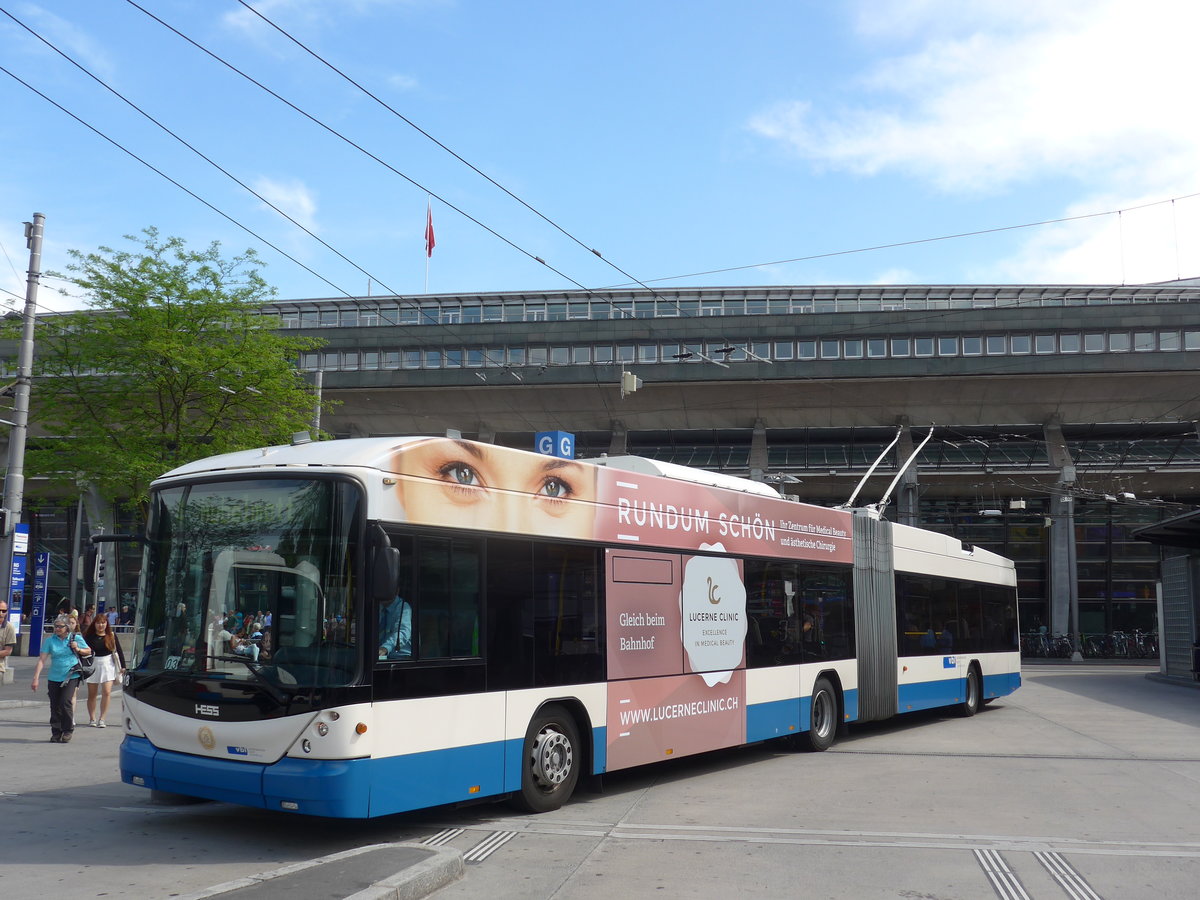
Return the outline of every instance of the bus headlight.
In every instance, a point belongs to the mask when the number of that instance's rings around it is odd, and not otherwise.
[[[327,723],[323,722],[319,722],[316,726],[316,730],[319,736],[323,737],[327,735],[329,731],[329,727]]]

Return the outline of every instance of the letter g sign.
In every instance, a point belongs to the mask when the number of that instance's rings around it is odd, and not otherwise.
[[[558,431],[551,432],[543,432],[535,434],[535,447],[538,454],[554,456],[559,458],[574,459],[574,434]]]

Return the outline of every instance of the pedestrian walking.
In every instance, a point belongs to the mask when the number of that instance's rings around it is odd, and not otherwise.
[[[15,649],[17,638],[15,629],[9,620],[8,601],[0,600],[0,684],[4,683],[3,678],[7,668],[7,659]]]
[[[50,706],[51,742],[66,743],[71,740],[74,728],[74,705],[76,690],[80,679],[72,670],[78,657],[91,655],[92,651],[81,637],[71,632],[71,622],[69,616],[61,615],[55,619],[53,635],[46,640],[34,671],[31,688],[36,693],[42,669],[47,669],[47,684]]]
[[[95,670],[87,680],[87,705],[90,727],[106,727],[106,717],[114,683],[123,676],[126,666],[120,642],[110,628],[108,619],[102,615],[97,615],[83,636],[96,658]],[[99,710],[97,715],[97,701],[99,697]]]

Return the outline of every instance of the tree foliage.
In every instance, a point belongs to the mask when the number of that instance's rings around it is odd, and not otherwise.
[[[294,365],[300,352],[321,345],[318,340],[280,335],[278,321],[257,311],[275,292],[257,272],[262,263],[252,249],[226,260],[215,241],[205,251],[190,250],[180,237],[160,238],[156,228],[126,238],[139,246],[130,251],[101,247],[95,254],[72,251],[67,273],[49,273],[84,291],[90,309],[39,320],[30,415],[43,437],[31,442],[26,457],[27,472],[63,483],[88,481],[109,497],[140,505],[147,499],[149,482],[172,467],[209,455],[288,441],[292,433],[308,428],[318,398]]]

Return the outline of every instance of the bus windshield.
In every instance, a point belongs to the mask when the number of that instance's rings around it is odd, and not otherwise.
[[[362,636],[355,614],[353,591],[362,493],[349,482],[328,479],[262,478],[172,486],[157,491],[152,498],[135,652],[139,674],[172,672],[200,677],[262,682],[285,688],[342,685],[354,682],[358,669],[357,640]]]

